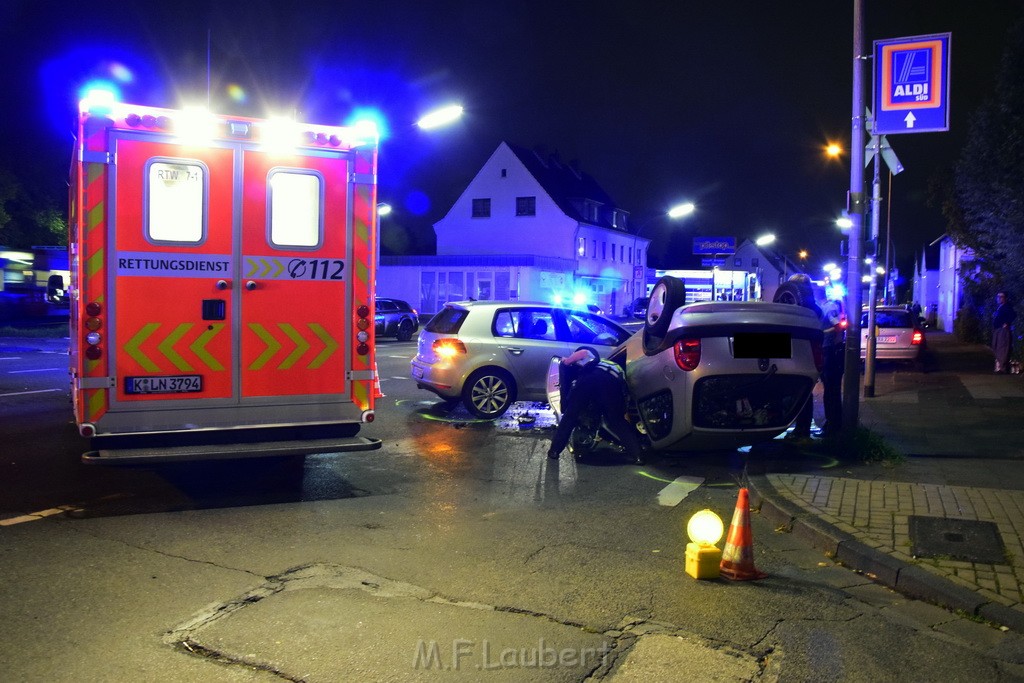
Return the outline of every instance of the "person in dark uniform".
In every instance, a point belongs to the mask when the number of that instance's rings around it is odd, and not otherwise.
[[[592,410],[600,412],[605,424],[625,450],[627,458],[636,464],[643,464],[640,438],[636,430],[625,417],[627,411],[626,396],[627,389],[623,367],[625,354],[621,353],[619,357],[621,363],[610,359],[592,359],[584,365],[577,380],[562,403],[562,418],[552,438],[552,442],[547,454],[550,459],[558,459],[568,443],[571,434],[584,411]],[[566,366],[583,361],[591,356],[589,350],[581,349],[561,360]]]
[[[1015,319],[1015,313],[1005,291],[999,291],[996,295],[997,307],[993,316],[993,327],[992,346],[995,357],[995,372],[1001,374],[1009,373],[1010,369],[1009,361],[1012,349],[1012,325]]]
[[[787,288],[791,291],[795,289],[797,293],[796,299],[800,304],[815,313],[821,323],[823,332],[823,351],[824,361],[822,373],[824,421],[822,428],[822,435],[827,437],[837,435],[841,429],[842,421],[842,406],[841,387],[845,364],[845,331],[842,326],[838,311],[828,307],[824,310],[816,304],[810,278],[805,274],[795,274],[787,282],[794,283]],[[794,423],[794,428],[788,438],[803,439],[810,438],[813,418],[813,397],[806,402]],[[789,302],[790,298],[782,299],[777,295],[775,300]]]

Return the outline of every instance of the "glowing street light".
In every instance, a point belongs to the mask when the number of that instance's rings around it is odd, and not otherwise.
[[[842,230],[850,230],[853,226],[853,221],[848,217],[843,217],[838,218],[835,222],[836,226]]]
[[[667,217],[674,219],[686,216],[692,214],[696,208],[692,202],[687,202],[671,207],[667,213]]]
[[[771,244],[775,242],[776,238],[774,234],[769,233],[759,237],[755,240],[755,244],[760,247],[766,246]]]
[[[432,111],[420,118],[415,124],[422,130],[430,130],[438,128],[453,122],[462,116],[464,109],[460,104],[452,104]]]
[[[833,159],[837,159],[842,155],[844,151],[841,145],[835,142],[828,142],[825,147],[825,152],[828,157]]]

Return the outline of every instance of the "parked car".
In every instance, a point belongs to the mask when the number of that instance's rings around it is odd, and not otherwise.
[[[649,297],[641,297],[635,299],[624,307],[624,316],[639,319],[643,319],[645,315],[649,300]]]
[[[419,329],[419,321],[418,312],[405,301],[397,299],[385,298],[377,298],[375,313],[375,337],[396,337],[398,341],[409,341],[414,333]]]
[[[604,356],[627,340],[629,333],[614,322],[587,311],[570,310],[542,303],[527,303],[500,301],[466,301],[448,304],[428,322],[419,336],[417,353],[411,362],[411,375],[419,387],[428,390],[449,401],[461,400],[470,412],[481,418],[498,418],[517,400],[545,401],[548,364],[552,356],[566,356],[582,344],[594,347]]]
[[[876,334],[875,359],[882,361],[899,361],[911,363],[923,370],[926,336],[913,312],[901,306],[876,307],[875,318]],[[862,311],[861,324],[861,339],[860,356],[862,360],[866,359],[868,332],[868,310]]]
[[[752,302],[699,302],[684,306],[686,292],[681,280],[664,276],[655,286],[645,313],[644,326],[626,342],[626,379],[644,427],[655,449],[695,450],[739,447],[770,439],[785,431],[808,399],[823,367],[822,334],[818,317],[807,308],[782,303]]]

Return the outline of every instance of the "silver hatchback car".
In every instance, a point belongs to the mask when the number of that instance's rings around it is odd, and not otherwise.
[[[547,401],[546,384],[549,361],[554,356],[566,356],[582,345],[589,345],[605,355],[627,340],[631,334],[611,321],[588,311],[571,310],[542,303],[495,301],[450,302],[425,325],[419,336],[417,354],[411,362],[411,375],[419,387],[428,390],[449,401],[461,400],[469,411],[480,418],[496,418],[506,412],[513,402],[520,400]]]

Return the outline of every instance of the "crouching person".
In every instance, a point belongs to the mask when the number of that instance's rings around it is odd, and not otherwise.
[[[638,433],[626,418],[627,406],[627,388],[624,371],[625,353],[618,354],[619,360],[593,358],[591,352],[586,349],[580,349],[560,361],[565,365],[584,364],[577,380],[562,401],[562,418],[555,432],[547,456],[557,460],[568,443],[571,434],[585,411],[593,411],[602,418],[605,425],[624,448],[628,459],[637,464],[643,464],[641,443]]]

